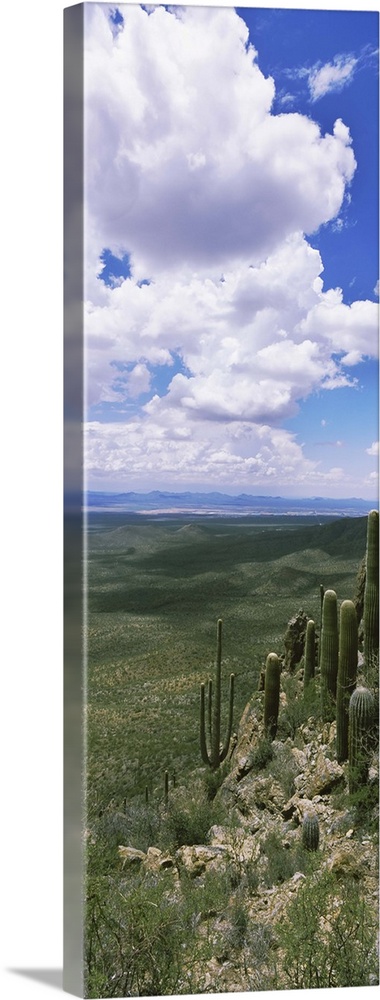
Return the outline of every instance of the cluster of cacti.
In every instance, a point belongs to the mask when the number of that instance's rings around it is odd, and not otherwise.
[[[274,740],[277,732],[278,717],[280,694],[280,684],[281,664],[278,656],[274,653],[270,653],[267,658],[265,672],[264,705],[264,728],[267,739]]]
[[[318,816],[314,813],[306,813],[303,819],[302,828],[302,843],[305,848],[310,851],[314,851],[318,850],[320,833]]]
[[[367,668],[377,665],[379,652],[379,511],[371,510],[368,516],[367,529],[366,564],[366,573],[364,595],[363,619],[364,633],[364,658]]]
[[[201,684],[200,721],[200,742],[202,759],[212,770],[216,770],[225,759],[228,752],[232,729],[234,690],[234,674],[230,674],[229,709],[227,733],[223,746],[220,742],[221,726],[221,670],[222,648],[222,622],[220,618],[217,623],[217,643],[215,689],[214,692],[211,679],[208,685],[208,712],[207,733],[206,726],[205,684]],[[208,749],[207,742],[210,744]]]
[[[336,710],[336,753],[338,762],[348,761],[349,790],[351,794],[367,782],[373,742],[375,703],[372,693],[363,686],[356,687],[359,638],[358,609],[353,600],[343,600],[340,607],[338,628],[338,608],[336,591],[325,589],[321,583],[319,590],[321,611],[321,628],[318,652],[323,721],[330,721]],[[215,771],[227,755],[231,739],[234,686],[234,674],[230,678],[229,713],[226,739],[222,746],[220,741],[221,719],[221,645],[222,621],[218,619],[215,692],[211,679],[208,685],[208,709],[206,722],[206,707],[205,684],[201,685],[200,737],[202,760]],[[366,576],[363,617],[364,625],[364,652],[365,668],[371,667],[378,656],[379,602],[378,511],[371,511],[368,517],[366,560]],[[272,652],[266,658],[265,671],[261,671],[259,689],[264,688],[264,731],[266,739],[273,742],[277,733],[280,698],[280,678],[282,666],[279,656]],[[309,618],[306,629],[304,660],[304,692],[315,675],[317,656],[317,646],[315,622]],[[317,816],[306,814],[301,832],[304,845],[308,850],[316,850],[319,843],[319,825]],[[167,787],[164,796],[167,802]]]
[[[306,634],[304,660],[304,690],[306,690],[310,682],[315,676],[316,645],[315,624],[313,620],[309,619],[307,623]]]
[[[352,694],[349,703],[349,733],[348,742],[349,774],[349,791],[352,795],[367,783],[369,767],[373,745],[373,732],[375,709],[375,702],[371,691],[359,685]]]
[[[332,701],[335,699],[337,686],[338,660],[339,641],[338,634],[338,621],[337,596],[334,590],[330,589],[325,591],[323,599],[321,639],[320,644],[320,670],[321,680],[322,714],[324,720],[328,719]]]
[[[358,625],[355,604],[350,600],[346,600],[341,603],[340,615],[339,654],[336,703],[336,725],[337,757],[338,763],[346,760],[348,756],[348,740],[349,706],[350,698],[355,688],[356,681],[358,654]]]

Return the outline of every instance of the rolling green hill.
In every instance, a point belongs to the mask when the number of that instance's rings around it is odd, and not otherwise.
[[[89,535],[88,596],[88,721],[89,809],[105,808],[111,799],[121,803],[125,797],[141,794],[146,784],[160,783],[164,769],[174,769],[183,777],[199,764],[199,684],[208,678],[214,660],[216,619],[223,617],[223,674],[226,693],[230,670],[236,674],[235,717],[237,721],[258,681],[259,672],[268,651],[283,652],[283,638],[288,620],[300,607],[319,624],[320,586],[335,588],[339,601],[355,595],[357,571],[365,550],[366,518],[344,518],[319,524],[302,517],[251,518],[147,519],[110,514],[98,515]]]

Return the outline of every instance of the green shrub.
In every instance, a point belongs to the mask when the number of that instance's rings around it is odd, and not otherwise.
[[[159,874],[139,872],[113,878],[89,879],[86,909],[85,953],[85,996],[92,998],[105,997],[153,996],[203,993],[205,988],[204,976],[207,963],[214,955],[214,938],[207,933],[199,934],[199,923],[205,924],[205,930],[209,921],[226,912],[231,895],[231,886],[227,872],[208,871],[202,879],[192,879],[186,871],[182,871],[179,890],[171,868]]]
[[[301,696],[299,688],[299,681],[297,676],[289,676],[283,678],[282,684],[286,695],[286,704],[280,713],[278,732],[278,737],[282,739],[289,737],[294,740],[299,728],[304,725],[311,716],[318,718],[320,715],[320,701],[318,687],[318,683],[314,678],[310,679],[306,689]]]
[[[162,877],[158,880],[139,877],[126,880],[109,879],[107,883],[91,882],[87,900],[85,949],[86,965],[86,997],[133,996],[153,996],[179,992],[184,963],[184,951],[189,940],[189,928],[186,924],[174,896],[167,891],[170,884]]]
[[[378,812],[379,798],[379,786],[377,780],[373,780],[367,784],[357,789],[354,793],[350,795],[350,805],[353,811],[353,817],[357,830],[369,835],[374,839],[374,843],[378,843],[379,837],[379,816]]]
[[[275,934],[270,924],[250,922],[246,937],[245,950],[247,973],[246,971],[247,986],[252,991],[269,991],[277,988],[276,969],[272,947],[276,946]]]
[[[267,835],[262,845],[262,853],[267,857],[267,866],[263,877],[265,886],[269,888],[287,881],[298,871],[302,872],[308,869],[310,862],[307,851],[303,848],[301,843],[297,842],[291,847],[286,845],[277,833],[272,832]]]
[[[249,896],[255,894],[259,886],[260,881],[259,874],[257,868],[257,863],[254,861],[248,861],[245,865],[243,880],[243,883]]]
[[[112,805],[92,824],[89,838],[87,842],[87,863],[89,874],[98,876],[107,874],[119,868],[118,851],[118,845],[130,846],[147,853],[148,847],[159,843],[161,820],[157,810],[136,800],[128,804],[124,813],[115,809]]]
[[[226,911],[231,894],[231,877],[228,868],[219,870],[207,870],[201,879],[196,880],[186,873],[182,873],[181,884],[182,891],[187,899],[187,909],[190,914],[199,913],[202,920],[222,914]]]
[[[168,806],[162,818],[160,833],[160,846],[166,849],[173,850],[185,845],[204,844],[208,842],[208,833],[210,828],[216,820],[217,812],[212,801],[208,798],[202,786],[197,785],[191,792],[184,788],[176,789],[170,796]]]
[[[255,748],[249,752],[247,762],[247,769],[261,770],[274,758],[274,752],[271,741],[268,738],[264,737]]]
[[[277,743],[273,758],[267,765],[265,769],[265,774],[279,784],[287,800],[293,795],[295,790],[294,779],[299,772],[299,768],[290,747],[285,743]]]
[[[209,769],[206,770],[204,776],[204,785],[207,799],[210,803],[213,801],[217,792],[225,779],[227,772],[226,764],[222,764],[218,769],[214,771]]]
[[[352,880],[337,880],[331,872],[316,873],[301,885],[295,898],[291,901],[284,920],[278,926],[278,943],[283,952],[283,973],[290,989],[323,989],[375,985],[378,981],[378,962],[376,952],[376,942],[378,922],[375,908],[371,909],[368,899],[357,883],[353,892]]]
[[[223,940],[228,955],[230,951],[240,951],[244,945],[249,925],[249,919],[246,907],[244,904],[244,897],[241,893],[237,893],[226,912],[227,928],[223,933]]]

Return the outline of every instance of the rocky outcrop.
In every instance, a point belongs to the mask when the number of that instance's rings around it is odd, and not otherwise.
[[[127,865],[129,866],[140,867],[142,863],[146,857],[145,853],[132,847],[120,845],[118,849],[119,855],[122,860],[123,868]]]
[[[211,871],[226,865],[228,861],[228,849],[227,844],[219,844],[210,846],[208,845],[201,845],[183,846],[176,852],[175,857],[177,865],[185,870],[193,879],[205,874],[206,870]]]
[[[351,879],[354,893],[359,887],[375,914],[378,906],[378,856],[374,838],[364,835],[348,796],[347,765],[336,761],[336,722],[323,723],[317,715],[310,715],[296,730],[293,737],[285,736],[268,741],[264,731],[263,703],[264,692],[256,691],[243,712],[229,763],[230,769],[215,797],[216,808],[221,808],[223,819],[210,827],[206,844],[185,845],[170,853],[151,846],[145,854],[129,846],[119,846],[121,865],[139,866],[145,873],[166,874],[173,896],[180,901],[183,875],[187,876],[199,893],[199,911],[196,916],[198,937],[212,943],[213,957],[195,969],[204,992],[240,992],[290,988],[282,971],[278,939],[279,929],[287,914],[288,909],[307,879],[307,866],[303,870],[305,847],[303,836],[305,818],[313,816],[318,826],[318,837],[312,851],[317,871],[334,875],[338,892],[331,905],[339,909],[339,887]],[[291,707],[286,700],[295,694],[302,699],[302,672],[291,673],[284,670],[280,712],[286,712]],[[230,886],[228,901],[222,906],[203,891],[209,879],[220,875]],[[369,782],[378,785],[378,760],[374,755],[369,771]],[[201,789],[200,771],[194,775],[193,793]],[[270,978],[275,966],[277,978],[275,985]],[[287,676],[291,681],[291,688],[286,685]]]
[[[288,623],[287,629],[284,638],[285,651],[284,662],[284,669],[293,671],[300,662],[304,653],[307,623],[308,617],[301,608],[297,613]]]
[[[295,787],[299,795],[303,795],[312,800],[316,796],[320,796],[330,794],[334,789],[338,785],[344,781],[344,768],[336,762],[326,757],[324,747],[319,747],[316,753],[312,754],[304,771],[295,780]]]

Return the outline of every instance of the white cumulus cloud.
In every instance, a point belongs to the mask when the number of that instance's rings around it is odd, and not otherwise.
[[[182,484],[200,481],[236,486],[277,480],[306,489],[328,484],[319,463],[305,459],[302,447],[280,423],[297,413],[299,402],[314,392],[355,384],[348,370],[377,351],[377,304],[369,302],[344,303],[340,289],[323,290],[323,261],[305,237],[338,216],[356,167],[349,128],[338,118],[331,134],[322,135],[318,124],[295,112],[273,115],[274,82],[262,73],[245,24],[232,8],[145,8],[135,5],[121,7],[124,21],[115,32],[108,4],[86,4],[85,227],[87,264],[85,317],[86,393],[88,406],[118,405],[119,418],[88,421],[85,464],[94,481],[118,480],[142,485],[170,479]],[[108,286],[100,278],[104,248],[119,257],[129,254],[130,275]],[[165,387],[157,388],[156,372],[166,373]],[[333,468],[329,479],[337,480],[342,472]]]
[[[340,90],[352,80],[358,61],[353,55],[337,55],[334,60],[323,65],[319,65],[310,70],[308,76],[308,82],[312,100],[315,101],[319,99],[332,91]]]
[[[366,449],[367,454],[371,456],[378,456],[379,454],[379,442],[375,440],[370,447]]]
[[[311,336],[315,334],[323,337],[330,343],[332,351],[346,354],[348,366],[357,362],[359,356],[378,357],[378,329],[379,309],[378,304],[368,300],[354,302],[350,305],[344,304],[342,291],[338,287],[321,294],[319,301],[311,310],[301,325],[305,336]]]
[[[157,418],[166,408],[186,410],[190,420],[200,416],[212,420],[247,420],[270,423],[294,414],[299,400],[318,388],[332,389],[353,383],[348,370],[365,355],[376,356],[378,307],[375,303],[353,303],[350,307],[343,304],[340,289],[324,293],[320,276],[322,264],[318,251],[311,249],[302,234],[294,234],[256,268],[246,264],[229,269],[222,278],[180,274],[158,275],[153,284],[138,286],[133,278],[126,279],[120,287],[106,289],[102,304],[89,306],[86,322],[90,374],[89,399],[92,403],[114,398],[122,390],[118,367],[135,365],[134,388],[145,392],[149,381],[149,366],[174,365],[175,357],[181,357],[183,371],[174,373],[165,396],[156,395],[146,409]],[[126,393],[132,378],[130,374],[125,383]]]
[[[85,69],[86,103],[86,187],[88,250],[94,254],[105,246],[131,253],[137,276],[147,277],[165,267],[213,267],[244,258],[258,263],[295,229],[310,233],[339,213],[346,184],[354,175],[355,161],[348,132],[342,127],[323,137],[318,125],[300,114],[271,115],[275,84],[259,70],[255,48],[247,44],[248,29],[232,8],[179,8],[176,15],[160,6],[150,14],[137,5],[123,8],[124,28],[114,37],[106,6],[90,4],[87,10]]]

